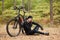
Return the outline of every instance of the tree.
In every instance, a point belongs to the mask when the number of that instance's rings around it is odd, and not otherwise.
[[[22,6],[24,6],[24,0],[22,0]]]
[[[53,0],[50,0],[50,17],[51,25],[53,25]]]
[[[16,0],[14,0],[14,8],[16,5]]]
[[[28,6],[28,10],[30,13],[31,5],[31,0],[28,0],[27,2]]]
[[[2,0],[2,13],[4,10],[4,0]]]

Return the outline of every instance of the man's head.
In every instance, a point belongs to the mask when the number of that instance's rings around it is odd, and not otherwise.
[[[27,21],[28,22],[32,22],[33,17],[32,16],[28,16]]]

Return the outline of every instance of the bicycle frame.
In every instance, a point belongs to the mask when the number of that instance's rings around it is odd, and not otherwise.
[[[17,19],[17,20],[19,23],[21,27],[20,28],[21,28],[22,32],[24,34],[23,30],[21,25],[22,21],[26,20],[24,18],[25,17],[25,11],[23,11],[24,12],[24,15],[22,15],[20,14],[20,10],[23,9],[22,7],[20,8],[20,7],[18,8],[16,7],[15,9],[17,9],[18,10],[18,15],[14,18]],[[20,17],[20,16],[22,16]],[[22,18],[21,18],[22,17]],[[16,28],[17,28],[17,27]]]

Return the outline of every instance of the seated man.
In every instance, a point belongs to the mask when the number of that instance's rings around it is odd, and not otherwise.
[[[46,33],[38,31],[38,30],[40,27],[42,31],[44,29],[38,24],[32,21],[33,17],[31,16],[30,16],[24,21],[23,25],[22,25],[25,31],[26,35],[32,35],[36,33],[45,35],[49,35],[49,33]],[[32,24],[36,25],[36,27],[32,30],[31,31]]]

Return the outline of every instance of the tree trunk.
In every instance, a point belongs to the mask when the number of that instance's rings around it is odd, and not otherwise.
[[[28,5],[28,12],[30,12],[31,6],[31,0],[29,0],[27,1]]]
[[[2,14],[4,10],[4,0],[2,0]]]
[[[16,0],[14,0],[14,8],[16,5]]]
[[[24,6],[24,0],[22,0],[22,6]]]
[[[53,0],[50,0],[50,21],[52,27],[53,25]]]

